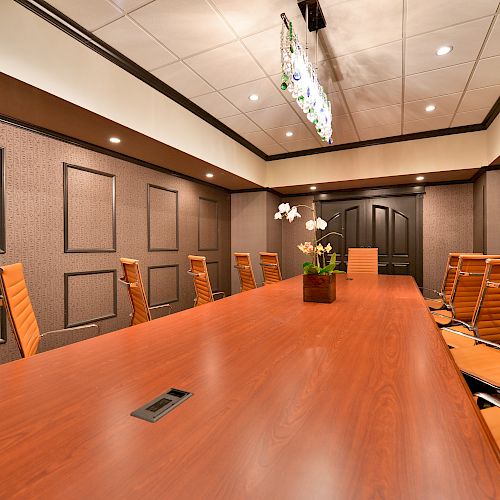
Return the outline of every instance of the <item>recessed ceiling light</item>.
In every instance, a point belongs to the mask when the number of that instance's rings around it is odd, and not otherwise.
[[[427,105],[425,109],[426,112],[433,112],[436,108],[436,106],[432,104],[428,105]]]
[[[286,137],[291,137],[295,134],[291,131],[288,131],[285,133]]]
[[[313,191],[317,189],[317,187],[315,186],[310,186],[310,190],[314,190]]]
[[[207,173],[206,176],[208,178],[213,178],[214,176],[214,174],[212,173]]]
[[[253,94],[249,96],[249,100],[254,101],[258,101],[259,97],[257,94]]]
[[[453,50],[453,46],[440,46],[436,51],[436,55],[441,56],[445,55],[449,53]]]
[[[418,181],[422,181],[424,180],[424,176],[420,176],[422,175],[416,177],[417,182]]]
[[[113,137],[109,138],[109,140],[111,143],[117,144],[121,142],[121,141],[122,140],[117,137]]]

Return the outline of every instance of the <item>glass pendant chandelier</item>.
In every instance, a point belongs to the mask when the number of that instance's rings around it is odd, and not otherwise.
[[[282,14],[283,22],[281,36],[282,90],[291,92],[292,96],[306,115],[308,120],[315,125],[318,134],[322,140],[331,144],[333,143],[332,134],[332,115],[331,104],[318,80],[316,70],[309,60],[306,52],[303,48],[293,28],[292,22],[287,19],[286,15]]]

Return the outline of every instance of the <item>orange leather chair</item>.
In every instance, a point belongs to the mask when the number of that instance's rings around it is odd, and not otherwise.
[[[281,270],[280,269],[278,253],[270,252],[260,252],[260,263],[264,279],[264,285],[267,285],[278,282],[282,280]]]
[[[139,266],[139,261],[134,259],[120,258],[120,262],[123,270],[123,277],[119,280],[127,286],[132,310],[131,317],[131,326],[153,320],[151,314],[151,310],[168,307],[171,313],[171,308],[170,304],[165,304],[149,307]]]
[[[235,267],[238,271],[239,276],[240,280],[240,291],[242,292],[257,288],[250,257],[250,253],[242,253],[234,252],[235,260]]]
[[[500,447],[500,398],[484,393],[475,394],[479,406],[481,410],[481,414],[489,428],[498,446]],[[484,401],[490,404],[491,406],[486,408],[484,405]]]
[[[194,302],[194,307],[199,306],[216,300],[215,297],[223,298],[226,294],[223,292],[213,292],[211,286],[206,261],[206,257],[189,255],[188,258],[190,265],[188,272],[193,278],[194,287],[196,296]]]
[[[14,334],[22,358],[31,356],[37,353],[39,346],[45,350],[48,346],[43,339],[50,335],[50,348],[57,347],[96,336],[99,332],[98,326],[94,324],[86,325],[43,333],[39,329],[27,288],[22,263],[18,263],[0,267],[0,281],[3,303],[8,316],[11,329]]]
[[[378,248],[348,248],[347,272],[348,274],[355,273],[378,274]]]

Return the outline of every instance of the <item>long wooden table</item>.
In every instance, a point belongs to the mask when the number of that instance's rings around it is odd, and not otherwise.
[[[353,275],[353,281],[338,277],[336,302],[332,304],[302,303],[301,277],[237,295],[161,319],[0,366],[0,498],[122,499],[127,498],[170,499],[440,499],[467,499],[500,498],[500,469],[498,450],[411,277]],[[189,390],[195,395],[154,424],[131,417],[129,413],[171,387]]]

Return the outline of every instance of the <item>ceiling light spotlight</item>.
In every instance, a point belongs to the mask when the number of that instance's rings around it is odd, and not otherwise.
[[[208,178],[213,178],[214,176],[214,174],[212,173],[207,173],[206,176]]]
[[[288,131],[285,133],[286,137],[291,137],[295,134],[291,131]]]
[[[121,139],[117,137],[113,137],[109,138],[109,140],[111,143],[117,144],[121,142]]]
[[[427,105],[425,109],[426,112],[433,112],[436,108],[436,106],[432,104],[428,105]]]
[[[424,180],[424,176],[420,175],[421,176],[417,176],[416,179],[418,181],[422,181]]]
[[[310,190],[314,191],[318,188],[316,186],[310,186]]]
[[[256,94],[252,94],[249,96],[249,100],[252,101],[257,101],[259,100],[259,96]]]
[[[449,53],[453,50],[453,46],[440,46],[436,51],[436,55],[441,56],[445,55]]]

